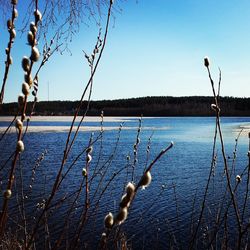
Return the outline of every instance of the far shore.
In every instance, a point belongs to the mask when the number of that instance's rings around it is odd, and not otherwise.
[[[31,119],[33,121],[53,121],[64,122],[62,121],[68,122],[73,120],[73,116],[32,116]],[[105,122],[121,122],[128,121],[132,118],[134,119],[137,117],[113,117],[105,116],[104,119]],[[86,116],[84,119],[84,121],[91,122],[99,122],[101,121],[101,117],[99,116]],[[0,122],[12,121],[13,120],[13,116],[0,116]],[[81,120],[81,116],[78,116],[76,119],[77,122]]]
[[[68,132],[70,127],[68,126],[29,126],[28,131],[29,133],[46,132]],[[92,132],[101,131],[101,127],[97,126],[81,126],[79,130],[79,131]],[[105,131],[116,130],[119,128],[117,127],[113,127],[109,126],[111,127],[103,127],[104,132]],[[4,133],[4,131],[8,128],[6,127],[0,127],[0,133]],[[12,133],[16,132],[16,130],[14,126],[12,126],[9,132],[13,132]],[[125,127],[122,129],[135,129],[132,127]],[[77,127],[75,125],[73,128],[73,131],[76,131]],[[24,131],[25,129],[27,127],[24,127]]]
[[[104,131],[118,130],[119,129],[119,123],[125,123],[131,121],[131,119],[140,119],[135,117],[104,117],[104,121],[103,128]],[[28,133],[47,132],[68,132],[70,127],[69,125],[61,126],[62,125],[40,126],[32,125],[32,121],[28,129]],[[34,116],[30,119],[34,122],[71,122],[73,118],[72,116]],[[100,123],[102,118],[95,116],[86,116],[79,130],[79,131],[92,132],[101,131],[101,126],[86,126],[84,123],[87,122]],[[162,128],[154,127],[148,127],[144,126],[142,130],[166,130],[171,129],[167,126],[161,127]],[[0,122],[10,122],[13,120],[13,116],[0,116]],[[137,130],[139,126],[129,126],[129,127],[125,125],[121,128],[124,130]],[[0,133],[4,133],[7,128],[7,125],[0,127]],[[14,125],[9,129],[10,133],[16,132]],[[108,123],[110,123],[115,121],[118,125],[116,126],[112,125],[111,127]],[[77,124],[72,128],[74,132],[77,128]],[[76,122],[80,121],[81,117],[77,117]],[[24,130],[26,128],[24,125]],[[145,118],[146,119],[149,117]]]
[[[73,116],[32,116],[31,119],[33,121],[41,122],[52,121],[65,122],[69,122],[73,120]],[[138,119],[141,117],[131,116],[104,116],[103,120],[105,121],[103,122],[127,122],[133,120]],[[99,116],[86,116],[84,119],[85,122],[101,122],[101,117]],[[0,116],[0,122],[10,122],[13,120],[14,116]],[[144,121],[145,119],[156,118],[166,118],[164,117],[143,117]],[[80,121],[82,117],[77,115],[76,122],[78,122]]]

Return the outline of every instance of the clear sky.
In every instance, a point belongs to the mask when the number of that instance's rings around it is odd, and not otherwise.
[[[211,63],[211,68],[216,81],[218,77],[218,66],[222,71],[222,82],[221,95],[226,96],[250,97],[250,0],[138,0],[128,0],[121,4],[123,10],[121,14],[116,13],[116,19],[111,21],[112,25],[108,37],[107,46],[95,78],[93,100],[125,98],[147,96],[177,96],[200,95],[211,95],[211,90],[203,62],[204,56],[209,56]],[[89,69],[83,55],[82,50],[89,52],[95,43],[98,29],[94,23],[88,22],[88,25],[83,24],[79,33],[75,35],[70,45],[72,56],[67,53],[55,55],[43,69],[40,75],[39,100],[48,100],[48,82],[50,93],[49,100],[78,100],[89,76]],[[26,36],[18,36],[14,45],[13,52],[14,63],[11,68],[4,101],[9,102],[16,101],[18,95],[21,91],[21,86],[23,79],[23,73],[21,67],[22,55],[29,55],[29,47],[23,44]],[[4,50],[7,44],[8,33],[5,26],[1,25],[0,47],[1,51],[0,56],[1,65],[0,72],[1,80],[3,75],[5,55]]]

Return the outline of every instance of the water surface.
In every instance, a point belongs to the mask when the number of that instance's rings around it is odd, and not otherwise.
[[[166,249],[167,244],[171,241],[170,235],[174,235],[184,244],[189,239],[191,217],[196,218],[201,198],[203,194],[210,169],[215,125],[215,117],[172,117],[170,118],[143,118],[137,159],[134,182],[138,182],[146,166],[157,156],[159,152],[173,141],[175,146],[156,163],[151,172],[152,180],[150,187],[139,191],[131,207],[128,218],[122,227],[127,236],[127,240],[134,248],[157,249]],[[119,202],[125,184],[132,179],[134,148],[138,131],[138,118],[129,117],[104,120],[104,132],[102,138],[95,143],[90,168],[90,176],[98,172],[91,185],[90,196],[95,200],[112,177],[114,173],[118,173],[120,169],[125,168],[109,185],[105,193],[100,199],[94,218],[90,218],[88,225],[82,237],[82,241],[96,243],[103,231],[103,218],[109,212],[116,214],[119,208]],[[20,185],[20,175],[23,175],[25,196],[27,196],[26,205],[27,209],[39,214],[36,204],[47,198],[61,163],[66,140],[68,127],[71,123],[69,119],[61,119],[31,121],[30,127],[42,127],[37,132],[29,133],[24,138],[25,148],[16,171],[17,186]],[[250,118],[246,117],[221,118],[225,148],[229,166],[233,165],[233,161],[236,139],[242,127],[248,127],[250,123]],[[209,190],[209,203],[212,210],[221,197],[225,178],[223,174],[224,167],[221,155],[220,145],[218,142],[216,152],[218,156],[215,171],[214,183]],[[82,179],[81,171],[86,163],[85,158],[86,154],[83,154],[74,166],[62,184],[58,199],[78,189]],[[247,132],[243,131],[238,140],[236,166],[233,175],[240,174],[247,165],[248,139]],[[83,129],[79,133],[64,168],[64,173],[79,154],[88,144],[92,132]],[[0,165],[2,167],[15,147],[16,134],[14,127],[0,143],[1,156]],[[54,235],[60,232],[61,226],[60,221],[70,202],[62,205],[57,214],[53,215],[51,221]],[[100,118],[83,122],[83,126],[94,128],[93,140],[100,135]],[[10,166],[10,161],[1,173],[1,188],[4,189],[7,180],[6,171]],[[83,206],[79,205],[72,216],[72,226],[80,215]],[[64,127],[66,130],[42,130],[46,127]],[[45,152],[44,159],[36,167],[36,161]],[[6,127],[9,121],[0,121],[0,127]],[[84,192],[77,203],[84,204]],[[150,136],[150,152],[146,153]],[[119,127],[122,122],[123,128],[119,136]],[[31,171],[35,168],[35,176]],[[14,195],[12,199],[13,205],[15,201]],[[130,161],[126,160],[129,154]],[[103,180],[98,187],[103,175]]]

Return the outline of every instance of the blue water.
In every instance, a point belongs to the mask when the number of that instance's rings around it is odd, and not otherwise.
[[[128,243],[134,248],[145,249],[167,249],[173,242],[174,236],[182,246],[190,239],[190,222],[193,213],[194,221],[197,217],[210,168],[215,124],[215,117],[176,117],[174,118],[146,118],[142,120],[141,141],[138,147],[138,161],[135,166],[135,182],[138,182],[146,166],[157,156],[159,152],[173,141],[175,146],[161,158],[154,166],[151,172],[153,181],[149,187],[138,192],[130,210],[128,218],[120,228],[126,235]],[[132,178],[133,146],[136,140],[138,125],[138,118],[124,118],[124,124],[116,147],[120,122],[104,122],[104,127],[117,127],[117,129],[104,131],[102,142],[102,149],[100,140],[95,143],[90,168],[90,177],[97,169],[98,174],[92,181],[90,191],[90,198],[95,202],[113,174],[123,168],[128,167],[114,178],[101,198],[95,213],[89,213],[96,216],[90,218],[80,240],[89,246],[88,247],[97,245],[103,230],[103,219],[108,212],[116,213],[119,208],[119,202],[122,195],[124,186]],[[16,185],[20,188],[20,169],[22,169],[24,183],[25,203],[27,210],[31,213],[39,215],[40,212],[36,205],[47,198],[62,160],[64,147],[67,136],[67,132],[39,132],[37,133],[29,133],[24,137],[25,149],[16,170]],[[250,125],[250,117],[232,118],[228,117],[221,119],[225,147],[229,165],[231,168],[236,137],[242,125]],[[208,200],[211,212],[223,195],[225,179],[223,173],[224,169],[219,142],[216,151],[218,156],[214,179],[209,189]],[[71,195],[79,186],[82,179],[81,170],[85,165],[85,154],[83,154],[62,184],[56,199],[60,199],[65,195]],[[248,135],[243,132],[238,141],[236,165],[233,175],[241,174],[248,163]],[[65,173],[67,169],[75,158],[88,144],[92,132],[80,132],[76,140],[63,171]],[[15,147],[16,133],[9,133],[0,143],[0,149],[1,155],[0,166],[1,168]],[[62,219],[71,201],[69,200],[58,207],[58,212],[53,214],[50,219],[53,230],[52,237],[60,232]],[[83,192],[72,215],[70,222],[73,228],[79,218],[84,202],[84,192]],[[31,122],[31,126],[69,126],[70,122],[52,121],[54,122]],[[9,161],[1,173],[1,189],[4,190],[7,178],[6,174],[11,165]],[[32,170],[36,163],[36,159],[45,152],[45,156],[32,177]],[[87,122],[82,126],[100,126],[99,122]],[[152,136],[149,155],[147,161],[147,151],[148,139]],[[15,212],[15,196],[12,197],[11,209]],[[7,122],[0,122],[0,126],[6,126]],[[93,138],[98,137],[99,131],[94,133]],[[205,215],[209,222],[209,214],[207,210]],[[73,230],[68,232],[69,236],[75,234]],[[113,153],[112,160],[105,163]],[[98,186],[103,174],[103,182]],[[98,187],[97,196],[93,195]],[[127,161],[128,154],[132,160]],[[35,222],[30,219],[30,223]]]

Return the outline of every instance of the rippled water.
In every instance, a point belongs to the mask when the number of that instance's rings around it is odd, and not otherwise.
[[[198,209],[210,169],[215,123],[215,119],[206,117],[192,117],[184,118],[144,118],[140,135],[141,142],[138,148],[138,161],[135,167],[135,182],[138,182],[146,164],[150,163],[162,149],[168,146],[170,142],[174,141],[174,147],[156,163],[151,172],[152,180],[150,187],[139,191],[131,207],[128,218],[122,227],[127,237],[128,242],[135,248],[156,249],[165,249],[173,243],[173,235],[183,246],[190,239],[190,223],[192,215],[196,219]],[[103,135],[102,150],[100,140],[94,144],[93,157],[90,167],[90,176],[93,175],[94,169],[101,169],[91,184],[90,193],[90,198],[96,199],[115,172],[117,173],[121,168],[125,168],[110,184],[101,199],[95,214],[94,218],[91,217],[81,238],[81,242],[89,243],[87,247],[92,248],[96,247],[103,231],[103,218],[108,212],[117,213],[119,206],[119,202],[124,186],[131,178],[133,155],[133,146],[136,140],[138,125],[138,118],[119,118],[119,122],[115,120],[104,122],[104,127],[116,127],[117,129],[106,130]],[[25,151],[22,155],[16,171],[17,186],[20,186],[20,169],[22,169],[24,184],[24,194],[28,197],[25,201],[25,205],[28,211],[39,215],[39,211],[36,207],[37,203],[47,197],[61,163],[67,132],[50,132],[42,131],[29,133],[25,137]],[[250,125],[250,118],[242,118],[222,118],[222,127],[228,161],[231,167],[235,144],[235,140],[242,126]],[[81,170],[85,165],[85,153],[81,159],[76,163],[63,183],[59,193],[55,199],[59,199],[66,195],[70,194],[78,188],[82,179]],[[219,143],[217,148],[218,158],[213,185],[209,188],[209,203],[212,210],[222,195],[223,185],[223,167]],[[248,162],[247,156],[248,148],[248,136],[243,132],[238,142],[235,174],[240,174]],[[87,146],[91,132],[80,132],[65,166],[65,172],[77,155]],[[1,157],[0,162],[1,168],[15,147],[16,133],[9,133],[0,144]],[[71,201],[69,199],[58,208],[58,212],[51,217],[50,226],[53,232],[52,237],[58,234],[62,226],[62,218]],[[70,238],[74,233],[73,227],[79,219],[84,199],[84,191],[78,202],[79,207],[75,209],[71,219],[72,229],[66,231]],[[31,126],[70,126],[70,121],[37,121],[31,122]],[[34,182],[32,184],[32,169],[35,165],[37,158],[46,151],[44,159],[36,170]],[[4,189],[6,182],[6,171],[10,166],[9,162],[1,173],[2,184],[0,188]],[[116,142],[118,135],[118,129],[122,119],[124,122],[117,148],[115,152]],[[98,127],[101,123],[88,121],[82,125]],[[147,151],[148,139],[152,136],[149,158],[147,162]],[[103,173],[104,178],[96,196],[94,194]],[[11,210],[16,211],[14,195],[11,201]],[[6,126],[8,122],[1,121],[0,126]],[[99,134],[98,129],[92,137],[96,138]],[[127,155],[131,156],[131,161],[127,163]],[[112,161],[107,161],[114,152]]]

